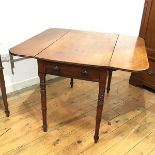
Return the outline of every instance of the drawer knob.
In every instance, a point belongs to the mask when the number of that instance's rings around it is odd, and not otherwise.
[[[81,76],[88,76],[88,71],[85,70],[81,72]]]
[[[60,70],[61,69],[57,66],[55,66],[54,65],[53,70],[59,72]]]

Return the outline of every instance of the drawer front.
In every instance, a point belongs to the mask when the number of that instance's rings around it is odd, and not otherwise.
[[[45,65],[45,71],[47,74],[58,75],[56,76],[72,77],[74,78],[87,80],[94,81],[99,81],[99,71],[96,69],[89,68],[87,67],[75,66],[64,64],[60,64],[56,63],[46,62]]]
[[[148,70],[144,71],[143,76],[143,81],[144,83],[150,85],[148,86],[152,86],[155,87],[155,62],[149,60],[149,64],[150,66]]]

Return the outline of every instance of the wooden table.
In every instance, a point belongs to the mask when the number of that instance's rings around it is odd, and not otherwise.
[[[46,89],[45,78],[46,74],[61,76],[71,78],[71,86],[73,86],[73,78],[91,81],[99,82],[99,90],[97,107],[96,122],[95,133],[94,138],[95,144],[99,138],[99,131],[103,107],[106,82],[108,70],[115,69],[130,71],[141,71],[147,69],[149,66],[145,46],[144,40],[142,38],[136,37],[125,36],[117,34],[80,31],[76,30],[60,29],[54,28],[56,29],[49,29],[14,47],[9,50],[11,54],[25,57],[29,57],[36,58],[38,62],[38,74],[40,78],[41,102],[42,108],[43,126],[43,130],[47,132],[46,105]]]

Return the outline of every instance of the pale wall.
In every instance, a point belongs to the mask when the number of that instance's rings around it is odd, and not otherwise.
[[[69,28],[87,30],[107,32],[111,32],[127,34],[132,35],[138,35],[142,12],[143,8],[144,0],[0,0],[0,43],[2,43],[5,48],[9,48],[40,32],[48,28],[53,27]],[[38,82],[36,60],[30,59],[15,63],[15,74],[11,75],[10,67],[10,63],[3,63],[4,67],[5,79],[7,88],[7,92],[9,92],[29,86]]]

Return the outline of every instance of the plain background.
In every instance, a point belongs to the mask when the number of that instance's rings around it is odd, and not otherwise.
[[[68,28],[84,30],[104,32],[109,32],[118,33],[137,36],[139,31],[144,3],[144,0],[0,0],[0,44],[2,44],[5,49],[9,49],[11,47],[16,45],[25,40],[48,28],[56,27],[63,28]],[[4,69],[7,92],[16,91],[14,90],[20,89],[33,84],[38,83],[37,70],[36,60],[30,59],[15,63],[15,74],[13,75],[11,74],[10,65],[9,63],[3,63]]]

